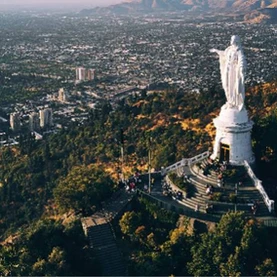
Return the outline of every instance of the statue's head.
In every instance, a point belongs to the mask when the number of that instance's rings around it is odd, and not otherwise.
[[[231,38],[231,45],[240,46],[241,45],[239,36],[235,35],[234,34]]]

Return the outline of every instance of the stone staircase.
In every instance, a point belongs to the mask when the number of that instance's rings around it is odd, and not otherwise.
[[[104,224],[94,226],[93,228],[89,228],[88,231],[88,236],[90,243],[91,248],[97,249],[111,245],[115,242],[112,232],[108,223],[104,223]]]
[[[242,186],[237,186],[237,204],[233,203],[230,203],[229,199],[230,195],[235,193],[235,183],[226,181],[224,187],[218,187],[217,183],[217,175],[214,170],[210,170],[208,175],[204,175],[198,164],[193,164],[192,166],[179,168],[176,172],[179,176],[184,173],[188,176],[192,187],[192,192],[190,196],[181,200],[180,202],[187,207],[194,210],[197,205],[199,212],[206,213],[206,205],[209,204],[213,206],[211,214],[220,216],[229,211],[244,211],[246,216],[253,216],[251,208],[254,202],[259,203],[259,207],[255,215],[257,217],[263,217],[272,216],[264,202],[262,197],[258,190],[254,186],[252,181],[247,174],[245,175]],[[210,196],[206,195],[206,185],[212,185],[214,193],[219,192],[221,195],[221,201],[211,201]],[[201,162],[201,168],[205,168],[209,161],[206,159]],[[237,180],[238,183],[241,180]]]
[[[112,225],[112,221],[119,217],[133,198],[135,194],[129,194],[124,191],[126,190],[120,190],[113,194],[113,196],[106,203],[102,203],[103,209],[89,217],[85,217],[81,218],[82,226],[85,234],[88,238],[90,246],[94,251],[101,265],[102,271],[103,276],[127,276],[127,267],[122,254],[118,248]]]
[[[122,211],[124,211],[125,207],[131,202],[134,196],[134,194],[132,193],[127,193],[126,191],[122,190],[115,192],[109,200],[109,201],[104,202],[102,203],[103,211],[105,214],[106,219],[110,222],[119,217],[122,215]]]
[[[122,276],[126,275],[126,269],[121,252],[120,252],[108,222],[100,225],[96,225],[93,227],[88,229],[87,234],[90,243],[90,247],[93,248],[98,259],[101,263],[102,273],[103,276]]]

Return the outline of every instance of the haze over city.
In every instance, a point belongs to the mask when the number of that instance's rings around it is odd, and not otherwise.
[[[0,2],[0,9],[8,9],[29,8],[45,8],[43,7],[52,8],[63,8],[66,10],[71,7],[76,7],[76,6],[80,7],[80,9],[89,7],[102,6],[111,5],[120,3],[125,1],[121,0],[82,0],[78,1],[72,0],[47,0],[49,1],[43,0],[11,0],[9,1],[5,0]]]

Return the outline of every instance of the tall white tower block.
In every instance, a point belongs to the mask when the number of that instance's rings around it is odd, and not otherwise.
[[[224,105],[221,109],[219,116],[213,120],[214,124],[216,128],[216,136],[214,144],[213,153],[211,157],[213,159],[217,158],[221,161],[226,161],[233,165],[242,165],[245,159],[250,164],[254,163],[255,159],[252,151],[251,140],[251,133],[253,122],[249,120],[247,112],[245,108],[240,110],[236,107],[230,108]]]

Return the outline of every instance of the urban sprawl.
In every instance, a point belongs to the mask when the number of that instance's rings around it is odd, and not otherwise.
[[[218,62],[214,55],[208,51],[212,48],[225,49],[232,34],[240,35],[248,64],[246,87],[270,81],[276,76],[277,53],[276,44],[276,25],[263,26],[240,23],[188,23],[185,18],[173,14],[138,16],[81,17],[77,15],[58,15],[27,13],[15,14],[7,13],[0,16],[1,31],[0,54],[1,86],[0,97],[1,145],[16,144],[21,133],[32,131],[37,139],[41,139],[45,133],[54,132],[71,124],[81,124],[99,101],[107,100],[113,104],[119,99],[133,93],[138,93],[142,90],[159,90],[172,86],[187,93],[201,93],[220,85]]]

